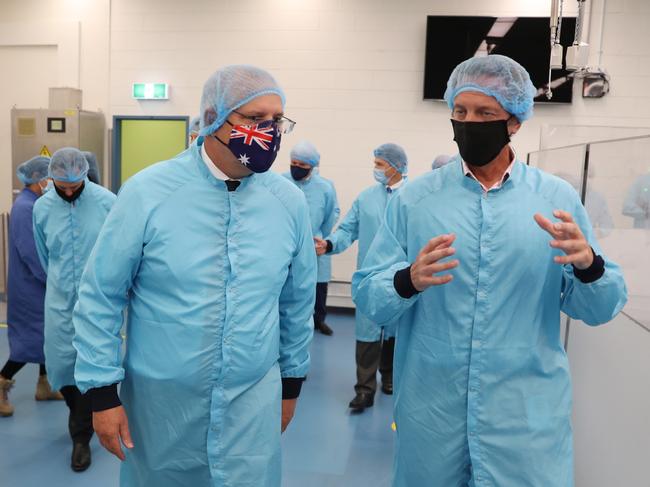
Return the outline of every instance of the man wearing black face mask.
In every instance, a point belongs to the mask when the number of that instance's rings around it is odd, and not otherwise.
[[[39,258],[47,275],[44,314],[44,348],[50,382],[55,390],[60,390],[70,410],[69,421],[69,431],[73,444],[71,467],[74,471],[83,471],[92,463],[89,442],[93,434],[91,405],[88,397],[81,395],[74,379],[74,370],[76,354],[73,344],[74,329],[72,322],[72,312],[77,300],[79,283],[84,267],[107,215],[116,197],[113,193],[87,179],[89,164],[83,153],[75,148],[63,148],[54,153],[49,166],[49,173],[53,179],[55,191],[50,191],[36,201],[33,212],[34,238]]]
[[[560,335],[560,311],[593,326],[608,322],[621,310],[628,296],[619,267],[603,257],[578,194],[567,182],[518,161],[508,141],[531,115],[535,90],[525,69],[507,56],[492,55],[462,62],[451,75],[445,97],[452,111],[452,127],[461,154],[447,165],[414,181],[388,204],[384,221],[362,266],[353,278],[353,297],[360,312],[379,323],[398,319],[394,372],[396,401],[394,414],[398,436],[393,487],[428,485],[475,485],[573,487],[570,370]],[[554,223],[543,214],[558,219]]]
[[[285,177],[293,182],[305,195],[309,206],[312,229],[314,239],[321,239],[330,234],[339,217],[340,212],[335,189],[332,182],[313,172],[320,162],[320,154],[314,145],[307,141],[300,141],[292,149],[290,154],[291,164],[289,173],[285,173]],[[314,316],[314,326],[316,330],[330,337],[334,331],[325,323],[326,313],[326,301],[329,282],[331,278],[331,255],[319,255],[318,260],[318,270]]]

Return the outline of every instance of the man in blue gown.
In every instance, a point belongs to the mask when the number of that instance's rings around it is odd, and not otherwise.
[[[591,326],[609,322],[623,307],[628,297],[620,268],[603,256],[577,193],[567,182],[517,161],[509,145],[510,138],[532,114],[534,88],[525,69],[508,57],[493,55],[463,61],[450,76],[445,97],[452,112],[452,128],[460,153],[453,162],[412,182],[389,203],[384,222],[361,269],[353,276],[353,297],[363,313],[380,323],[399,318],[396,341],[394,410],[397,433],[393,486],[573,487],[573,455],[571,417],[571,387],[569,365],[560,334],[560,311]]]
[[[269,73],[253,66],[234,65],[217,70],[205,83],[200,108],[201,134],[188,150],[138,173],[125,183],[98,239],[83,276],[74,319],[78,354],[75,375],[79,387],[91,396],[95,428],[102,444],[122,460],[121,486],[186,486],[279,487],[281,483],[280,435],[293,416],[302,382],[308,371],[316,277],[316,259],[307,204],[301,192],[281,175],[268,171],[276,157],[282,133],[289,133],[294,123],[284,116],[284,93]],[[120,332],[124,307],[128,310],[126,353],[122,361]]]
[[[17,176],[25,186],[18,195],[14,203],[10,214],[7,304],[8,337],[10,354],[9,359],[0,372],[0,416],[12,416],[15,407],[9,402],[8,392],[14,384],[13,376],[28,363],[39,363],[39,376],[35,396],[35,400],[63,400],[61,393],[52,390],[47,379],[43,346],[44,307],[46,276],[38,257],[34,241],[32,218],[34,203],[48,188],[48,169],[50,158],[37,156],[21,164],[17,170]]]
[[[336,192],[333,182],[316,173],[316,169],[320,164],[320,154],[314,145],[308,141],[300,141],[292,148],[290,155],[291,163],[289,172],[283,175],[292,182],[304,193],[310,212],[310,218],[314,239],[321,239],[332,231],[339,217],[340,211],[338,204]],[[314,316],[315,330],[330,337],[334,332],[325,321],[327,313],[326,305],[328,290],[328,284],[331,279],[331,255],[319,255],[317,259],[318,268]]]

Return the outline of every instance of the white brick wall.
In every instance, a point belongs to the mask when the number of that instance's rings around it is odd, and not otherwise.
[[[311,0],[202,1],[174,2],[116,0],[112,1],[111,58],[111,111],[123,114],[196,114],[203,80],[218,66],[229,63],[253,63],[271,70],[287,92],[287,114],[299,122],[295,134],[286,139],[275,170],[286,170],[289,147],[303,137],[316,142],[322,154],[321,174],[334,180],[344,213],[360,190],[371,183],[371,149],[385,141],[401,143],[409,153],[411,177],[427,171],[435,154],[455,152],[445,104],[422,100],[426,16],[431,14],[468,15],[548,15],[547,2],[493,1],[460,0],[452,3],[439,1]],[[535,118],[527,123],[514,142],[519,155],[538,148],[540,127],[546,123],[650,126],[650,99],[644,86],[650,79],[650,54],[648,50],[650,15],[645,1],[609,1],[605,29],[603,65],[609,69],[613,79],[611,95],[601,100],[583,100],[577,95],[572,106],[542,106],[537,109]],[[163,80],[172,84],[172,100],[162,103],[136,102],[130,99],[131,82]],[[336,278],[349,279],[355,260],[353,251],[336,258],[333,271]],[[566,1],[566,14],[575,14],[575,3]],[[592,39],[592,52],[595,59],[596,44]]]
[[[171,0],[113,0],[110,4],[110,33],[106,27],[107,0],[89,3],[70,0],[30,1],[2,0],[0,21],[70,19],[82,21],[81,70],[80,77],[86,108],[106,110],[109,125],[113,114],[197,114],[202,83],[217,67],[230,63],[252,63],[270,69],[287,91],[287,114],[299,122],[295,134],[285,140],[276,170],[286,170],[289,147],[302,137],[315,141],[322,153],[322,174],[337,183],[342,210],[346,212],[357,193],[371,182],[371,150],[381,142],[392,141],[405,145],[411,161],[410,173],[412,177],[425,173],[436,154],[455,152],[446,106],[442,102],[422,101],[426,16],[435,14],[464,15],[549,15],[547,1],[493,0],[459,0],[452,2],[428,0]],[[526,123],[513,142],[520,155],[538,148],[540,129],[543,124],[650,126],[650,96],[646,87],[650,82],[650,2],[643,0],[608,0],[602,63],[612,75],[612,92],[602,100],[585,100],[576,95],[572,106],[539,106],[534,119]],[[165,81],[171,84],[171,99],[166,102],[140,102],[130,99],[131,84],[136,81]],[[351,253],[338,259],[334,269],[336,277],[349,277],[354,257]],[[595,0],[594,35],[598,35],[598,13],[602,1]],[[575,14],[575,2],[565,2],[566,14]],[[597,41],[592,39],[592,58],[596,59]]]
[[[426,0],[192,0],[122,0],[86,2],[71,0],[33,1],[1,0],[0,22],[44,20],[81,20],[82,28],[80,81],[86,109],[104,109],[109,125],[113,114],[196,114],[203,82],[217,67],[231,63],[252,63],[270,69],[287,91],[287,113],[299,122],[295,134],[285,140],[276,170],[286,170],[290,145],[301,138],[312,139],[322,152],[322,174],[335,181],[344,213],[358,192],[372,182],[370,168],[371,150],[385,140],[403,144],[409,155],[411,177],[425,173],[436,154],[455,152],[446,106],[442,102],[422,101],[426,16],[438,14],[457,15],[548,15],[548,2],[511,0],[458,0],[453,2]],[[646,87],[650,79],[650,2],[642,0],[609,0],[605,28],[603,64],[612,76],[612,92],[602,100],[584,100],[578,95],[571,106],[539,106],[534,119],[526,123],[513,142],[520,155],[538,148],[540,129],[543,124],[650,126],[650,96]],[[131,84],[136,81],[165,81],[171,84],[171,99],[166,102],[138,102],[131,99]],[[336,277],[348,278],[355,258],[350,252],[338,258],[334,267]],[[600,0],[595,0],[594,35],[598,35]],[[575,14],[575,2],[566,2],[566,14]],[[592,40],[592,59],[596,59],[596,36]],[[10,151],[5,147],[2,159],[8,161]],[[8,132],[8,125],[0,125],[2,132]],[[107,15],[110,3],[110,26]]]

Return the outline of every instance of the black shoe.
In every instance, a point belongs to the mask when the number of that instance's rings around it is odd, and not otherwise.
[[[90,466],[91,462],[91,451],[88,443],[74,443],[73,448],[71,459],[71,467],[73,471],[77,472],[81,472],[86,470]]]
[[[365,408],[372,407],[374,402],[374,394],[368,393],[357,393],[355,397],[349,404],[349,408],[350,408],[356,411],[363,411]]]
[[[390,381],[382,381],[382,384],[381,389],[384,394],[388,395],[392,395],[393,393],[393,385],[392,380]]]
[[[316,330],[320,331],[323,335],[329,336],[333,335],[333,330],[324,322],[319,322],[321,323],[316,323],[315,326]]]

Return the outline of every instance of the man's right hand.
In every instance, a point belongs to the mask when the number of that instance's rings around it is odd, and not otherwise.
[[[323,239],[317,237],[313,237],[313,238],[315,245],[315,249],[318,257],[319,256],[324,255],[327,251],[327,241]]]
[[[440,276],[434,275],[454,268],[459,265],[459,260],[454,260],[447,262],[438,262],[441,260],[454,254],[455,250],[451,245],[457,237],[453,234],[438,236],[432,239],[422,248],[415,261],[411,266],[410,273],[411,280],[416,290],[421,292],[430,287],[436,285],[442,285],[448,283],[453,279],[453,275],[447,274]]]
[[[124,462],[125,456],[120,444],[120,440],[125,447],[132,450],[133,446],[129,430],[127,416],[123,406],[113,408],[98,412],[93,412],[93,426],[101,444],[111,453]]]

